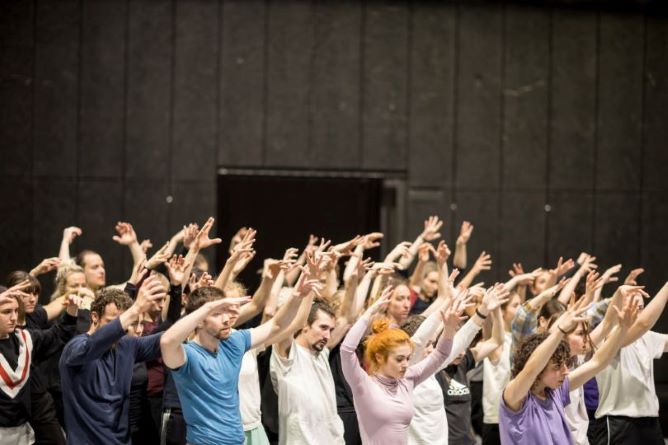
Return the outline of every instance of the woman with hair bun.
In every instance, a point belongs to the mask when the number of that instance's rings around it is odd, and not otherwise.
[[[368,373],[361,367],[355,351],[374,317],[383,311],[389,302],[392,294],[392,288],[387,288],[376,302],[370,306],[352,327],[341,345],[341,357],[343,374],[352,391],[363,444],[399,445],[407,443],[409,426],[414,412],[411,394],[414,388],[436,372],[449,355],[452,344],[452,340],[458,326],[463,308],[458,301],[441,311],[444,324],[444,331],[433,352],[423,360],[409,367],[409,362],[414,346],[407,333],[400,329],[390,328],[390,320],[380,319],[373,322],[372,334],[366,341],[365,359]]]

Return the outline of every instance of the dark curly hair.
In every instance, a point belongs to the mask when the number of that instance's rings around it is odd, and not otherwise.
[[[99,318],[103,317],[105,312],[106,306],[113,303],[121,313],[128,309],[134,303],[125,291],[116,288],[108,287],[98,291],[95,299],[91,305],[91,313],[97,314]]]
[[[406,321],[401,325],[401,329],[405,331],[409,336],[413,336],[420,326],[424,321],[426,317],[419,315],[413,315],[408,317]]]
[[[549,332],[544,332],[530,335],[520,344],[514,357],[514,361],[511,378],[515,377],[522,371],[530,357],[536,349],[550,334]],[[549,361],[560,366],[565,363],[568,364],[570,356],[570,348],[568,344],[565,340],[561,340],[561,341],[552,355]]]

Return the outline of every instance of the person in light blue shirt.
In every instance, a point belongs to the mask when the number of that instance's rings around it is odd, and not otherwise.
[[[253,329],[233,331],[231,327],[240,305],[249,298],[224,298],[223,290],[213,287],[199,288],[190,294],[185,316],[164,333],[160,343],[165,365],[171,369],[179,396],[187,429],[186,436],[187,442],[192,445],[244,444],[244,435],[239,407],[238,381],[243,356],[246,351],[263,344],[286,333],[298,311],[301,302],[305,297],[312,298],[322,286],[318,280],[310,280],[307,271],[301,276],[290,297],[271,320]],[[192,341],[185,342],[193,332]]]

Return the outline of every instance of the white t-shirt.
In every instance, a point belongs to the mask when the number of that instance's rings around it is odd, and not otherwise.
[[[599,389],[599,406],[596,412],[596,419],[608,415],[634,417],[659,417],[659,404],[654,385],[653,360],[662,356],[668,335],[649,331],[633,343],[621,349],[617,355],[605,369],[596,376]]]
[[[327,348],[315,355],[293,341],[287,358],[282,358],[277,352],[277,348],[273,348],[270,364],[270,373],[273,385],[278,395],[279,433],[279,445],[300,445],[321,444],[344,445],[343,424],[337,413],[334,383],[328,360],[329,352]]]
[[[238,385],[240,401],[240,410],[244,431],[249,431],[261,425],[261,396],[257,361],[258,349],[250,349],[243,356]]]
[[[570,397],[571,403],[564,407],[565,416],[576,445],[589,445],[587,434],[589,423],[589,419],[586,407],[584,395],[584,387],[580,386],[579,388],[570,391]],[[581,365],[584,361],[580,356],[578,359],[578,365]]]
[[[512,346],[512,333],[506,332],[505,334],[503,348],[497,364],[493,364],[487,357],[483,362],[483,394],[482,398],[484,415],[483,422],[487,424],[499,424],[499,408],[503,390],[510,379],[510,350]]]
[[[414,416],[409,426],[408,435],[408,445],[429,445],[435,443],[448,444],[448,428],[443,393],[439,384],[434,375],[433,375],[414,388],[412,395],[414,406]]]

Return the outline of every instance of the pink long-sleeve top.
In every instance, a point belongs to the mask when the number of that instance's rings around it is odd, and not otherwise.
[[[408,368],[403,378],[399,379],[388,378],[380,375],[369,375],[362,369],[355,351],[358,345],[368,328],[369,320],[362,316],[350,330],[341,345],[341,361],[343,374],[352,391],[361,434],[362,442],[367,445],[405,445],[408,439],[408,428],[414,413],[414,409],[411,394],[414,388],[438,370],[450,353],[452,342],[449,338],[441,337],[432,353],[424,359]]]

